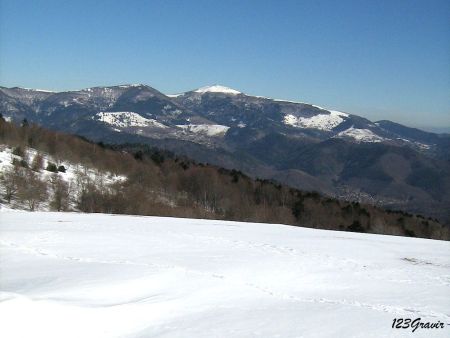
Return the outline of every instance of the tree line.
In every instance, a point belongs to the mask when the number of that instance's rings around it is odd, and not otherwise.
[[[301,191],[269,180],[253,179],[236,170],[229,170],[201,163],[144,145],[107,145],[90,142],[84,138],[48,130],[32,124],[24,123],[19,126],[0,118],[0,144],[11,147],[16,154],[10,170],[1,173],[0,178],[3,202],[7,204],[16,201],[23,203],[31,210],[35,210],[41,203],[56,211],[76,210],[90,212],[184,217],[288,224],[326,229],[450,239],[449,227],[424,217],[393,211],[388,212],[375,206],[337,200],[312,192]],[[64,180],[66,168],[74,174],[71,181]],[[44,155],[52,159],[52,163],[43,164]],[[27,159],[27,151],[36,153],[32,159]],[[112,180],[108,177],[123,177],[126,179]]]

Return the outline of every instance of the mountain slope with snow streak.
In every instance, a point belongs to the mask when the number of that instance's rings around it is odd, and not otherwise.
[[[177,127],[189,132],[196,134],[195,133],[205,134],[209,136],[214,136],[221,135],[225,134],[230,127],[216,124],[211,125],[205,124],[196,125],[192,124],[187,124],[189,125],[177,125]]]
[[[384,141],[386,139],[382,137],[377,135],[370,130],[368,129],[363,129],[351,127],[337,134],[335,137],[341,138],[346,137],[350,138],[356,141],[357,142],[375,142],[375,143]]]
[[[312,128],[321,130],[330,131],[336,127],[344,121],[349,115],[338,111],[330,111],[325,114],[318,114],[314,116],[310,117],[298,117],[294,115],[290,114],[285,115],[284,119],[284,123],[291,126],[301,128]]]
[[[0,291],[0,336],[5,337],[302,337],[448,337],[450,326],[437,330],[418,329],[413,335],[410,330],[397,330],[390,328],[394,318],[420,318],[425,321],[450,323],[450,301],[447,296],[450,290],[450,247],[448,242],[430,240],[307,229],[280,225],[168,218],[64,213],[33,213],[0,211]]]
[[[167,128],[165,125],[153,119],[149,119],[145,118],[138,114],[133,112],[101,112],[96,114],[96,116],[100,121],[110,125],[123,128],[128,127],[142,127],[153,126],[159,128]]]

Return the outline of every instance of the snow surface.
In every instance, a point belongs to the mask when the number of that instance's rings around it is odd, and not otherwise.
[[[377,135],[370,130],[368,129],[362,129],[356,128],[352,127],[345,130],[337,134],[336,137],[348,137],[352,138],[358,142],[371,142],[376,143],[381,142],[385,140],[386,139],[382,137],[378,135]]]
[[[332,110],[327,114],[318,114],[314,116],[310,117],[298,117],[292,114],[288,114],[284,116],[284,123],[291,126],[301,128],[311,128],[323,130],[330,131],[344,121],[344,118],[348,117],[349,115],[345,113],[337,111]]]
[[[24,337],[193,337],[197,338],[230,337],[448,337],[450,326],[437,330],[393,330],[391,325],[394,318],[421,318],[426,321],[450,323],[450,243],[442,241],[318,230],[279,225],[152,217],[120,216],[96,214],[11,212],[0,209],[0,319],[0,337]]]
[[[209,136],[217,136],[225,134],[230,127],[222,125],[216,124],[189,124],[187,125],[178,125],[176,126],[188,132],[205,134]]]
[[[123,128],[128,127],[144,127],[151,126],[161,128],[168,128],[165,125],[153,119],[149,119],[145,118],[138,114],[133,112],[100,112],[96,114],[96,115],[99,120],[110,125]]]
[[[219,85],[215,85],[211,86],[207,86],[199,88],[193,92],[202,93],[208,93],[206,92],[219,93],[231,94],[234,95],[240,94],[242,93],[238,91],[231,88]]]

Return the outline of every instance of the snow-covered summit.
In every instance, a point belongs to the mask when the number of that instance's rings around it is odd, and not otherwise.
[[[194,92],[199,93],[208,93],[206,92],[213,93],[221,93],[230,94],[234,95],[241,94],[241,92],[231,88],[219,85],[215,85],[202,87],[195,90],[194,91]]]
[[[235,95],[242,94],[242,92],[236,90],[228,87],[216,84],[214,85],[201,87],[197,89],[187,92],[172,94],[166,94],[166,96],[173,98],[174,98],[185,95],[187,93],[197,93],[201,94],[208,93],[219,93],[231,95]]]

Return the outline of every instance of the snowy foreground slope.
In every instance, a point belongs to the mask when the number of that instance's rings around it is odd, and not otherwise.
[[[277,225],[167,218],[101,215],[68,213],[20,212],[0,212],[0,337],[298,337],[449,337],[450,326],[440,329],[397,330],[390,328],[394,318],[421,318],[426,321],[450,323],[450,243],[441,241],[328,231]]]

